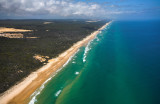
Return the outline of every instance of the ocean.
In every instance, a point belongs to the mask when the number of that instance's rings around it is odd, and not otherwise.
[[[89,42],[86,46],[81,47],[75,55],[71,57],[69,61],[61,68],[57,74],[53,74],[54,77],[49,78],[40,88],[35,91],[30,98],[29,104],[160,104],[160,21],[114,21],[97,35],[97,36],[94,40]]]

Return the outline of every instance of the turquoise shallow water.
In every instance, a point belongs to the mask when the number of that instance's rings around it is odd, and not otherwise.
[[[32,99],[30,103],[41,104],[160,104],[160,31],[159,27],[160,23],[159,21],[126,21],[121,22],[115,21],[109,26],[105,29],[92,41],[85,47],[81,47],[77,53],[72,57],[68,64],[64,66],[58,74],[50,80],[34,93],[31,99]]]

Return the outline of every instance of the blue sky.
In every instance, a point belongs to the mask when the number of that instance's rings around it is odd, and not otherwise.
[[[114,19],[160,19],[160,0],[0,0],[0,19],[51,19],[71,19],[77,18],[80,19],[103,19],[107,18]]]

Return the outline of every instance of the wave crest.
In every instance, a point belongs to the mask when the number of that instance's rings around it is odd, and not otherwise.
[[[55,95],[57,97],[58,97],[62,90],[58,90]]]
[[[86,62],[86,59],[88,51],[91,49],[90,46],[91,41],[90,41],[85,48],[83,58],[83,62]]]

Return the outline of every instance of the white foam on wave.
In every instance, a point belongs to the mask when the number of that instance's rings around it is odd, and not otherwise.
[[[41,92],[44,88],[46,83],[50,80],[62,69],[68,64],[75,55],[77,53],[78,53],[79,49],[78,48],[77,52],[75,52],[67,61],[64,65],[60,68],[49,78],[42,84],[40,88],[39,88],[30,96],[31,98],[30,102],[27,104],[33,104],[38,101],[37,100],[36,98]],[[57,92],[58,96],[59,95],[61,91],[61,90],[59,90],[60,92]]]
[[[72,63],[76,63],[74,60]]]
[[[92,48],[89,48],[91,42],[90,40],[85,48],[83,58],[83,62],[86,62],[86,58],[88,51]]]
[[[99,39],[100,38],[96,37],[97,41],[99,41]]]
[[[75,54],[79,52],[79,48],[77,51],[77,52],[74,53],[67,61],[63,66],[64,67],[68,64],[75,55]]]
[[[48,79],[42,84],[40,88],[37,89],[39,90],[37,90],[31,95],[32,99],[30,100],[29,104],[33,104],[38,100],[36,98],[44,88],[46,83],[50,80],[53,79],[51,78],[55,76],[56,75],[53,76]]]
[[[75,72],[76,75],[80,74],[78,73],[80,72]]]
[[[57,97],[58,97],[62,90],[58,90],[55,95]]]
[[[85,48],[83,58],[83,62],[86,62],[86,59],[88,51],[91,49],[90,46],[91,43],[94,39],[90,41],[89,41],[86,47]],[[99,34],[103,33],[101,32],[103,31],[107,29],[108,29],[110,24],[105,27],[105,28],[101,30]],[[97,41],[99,41],[99,39],[100,38],[96,37]]]

